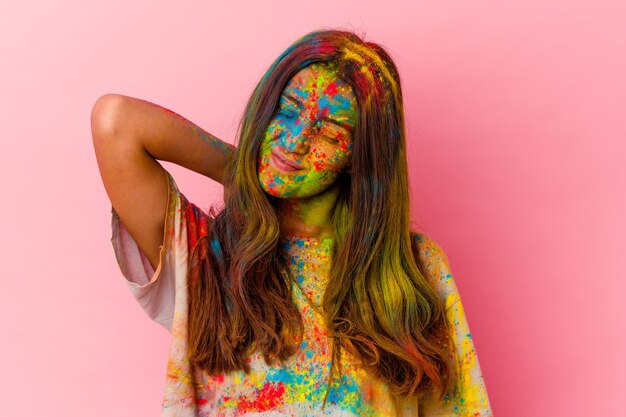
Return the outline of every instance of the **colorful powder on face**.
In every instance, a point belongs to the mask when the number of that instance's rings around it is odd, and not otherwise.
[[[280,100],[278,111],[268,127],[260,151],[258,165],[259,181],[264,190],[274,196],[284,198],[300,198],[318,194],[330,186],[350,159],[352,146],[352,132],[356,124],[356,100],[350,88],[338,79],[335,71],[322,65],[313,64],[298,73],[287,85]],[[272,159],[272,152],[277,153],[300,164],[302,169],[298,171],[286,172],[275,166]]]

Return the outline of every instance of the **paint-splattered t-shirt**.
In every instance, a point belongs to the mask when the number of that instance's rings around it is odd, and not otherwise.
[[[305,416],[428,416],[492,416],[483,378],[463,309],[445,254],[435,242],[423,234],[417,234],[422,262],[445,301],[449,318],[454,325],[454,338],[459,355],[459,391],[452,397],[441,403],[429,395],[414,396],[409,399],[398,399],[391,395],[387,384],[372,377],[346,352],[342,350],[342,382],[335,378],[331,385],[326,406],[321,408],[328,384],[331,352],[319,307],[330,265],[332,239],[289,236],[280,241],[289,256],[289,267],[297,281],[294,285],[294,300],[303,317],[305,332],[300,349],[288,360],[268,366],[258,352],[250,356],[251,372],[236,371],[216,376],[207,375],[203,370],[192,367],[186,354],[187,318],[187,291],[186,278],[190,253],[199,238],[208,233],[209,219],[206,213],[192,203],[181,193],[170,173],[164,170],[169,189],[163,241],[156,270],[151,265],[112,208],[112,242],[116,258],[129,289],[148,316],[172,333],[161,416],[243,416],[252,417]]]

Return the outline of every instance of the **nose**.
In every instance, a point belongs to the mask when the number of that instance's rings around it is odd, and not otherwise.
[[[309,149],[309,141],[315,129],[315,123],[309,123],[307,124],[301,124],[297,126],[289,132],[281,136],[280,141],[281,146],[288,152],[305,155]]]

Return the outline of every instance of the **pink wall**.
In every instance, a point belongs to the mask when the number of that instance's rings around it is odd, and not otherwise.
[[[91,142],[89,120],[92,103],[103,93],[121,93],[154,101],[181,113],[219,137],[232,142],[236,124],[254,84],[279,52],[301,35],[320,26],[353,28],[389,48],[401,71],[409,132],[414,218],[449,253],[496,416],[623,416],[622,390],[626,364],[621,354],[626,341],[624,292],[623,236],[625,231],[626,45],[624,2],[536,1],[388,1],[384,2],[320,0],[314,3],[266,2],[182,2],[126,1],[88,2],[67,0],[42,4],[3,2],[0,6],[0,124],[4,138],[0,142],[0,173],[5,181],[1,212],[3,234],[0,309],[2,320],[0,402],[5,416],[147,416],[159,414],[169,337],[160,326],[149,321],[124,286],[110,243],[110,205],[101,182]],[[220,199],[221,188],[198,175],[166,163],[185,195],[202,207]]]

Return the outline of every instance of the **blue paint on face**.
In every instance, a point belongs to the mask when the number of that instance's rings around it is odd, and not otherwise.
[[[357,120],[356,99],[351,87],[340,80],[332,67],[314,64],[301,71],[292,78],[284,90],[279,101],[277,110],[267,129],[259,154],[259,180],[263,189],[270,194],[282,198],[304,198],[318,194],[331,186],[351,158],[353,129]],[[284,171],[275,165],[272,152],[299,165],[299,169],[292,171]]]

